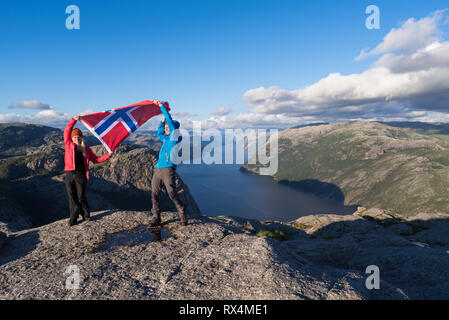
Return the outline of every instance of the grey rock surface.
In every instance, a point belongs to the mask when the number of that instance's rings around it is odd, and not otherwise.
[[[449,248],[448,237],[449,219],[447,214],[430,214],[422,213],[413,217],[402,218],[389,211],[380,209],[368,209],[359,207],[357,212],[350,216],[324,215],[317,215],[302,217],[291,224],[304,230],[312,239],[305,238],[283,242],[305,258],[323,267],[336,267],[348,270],[361,270],[370,265],[379,266],[381,279],[398,288],[410,298],[415,299],[449,299],[449,280],[444,272],[449,266]]]
[[[409,299],[449,299],[449,283],[445,271],[449,266],[448,247],[431,243],[421,246],[414,240],[391,231],[388,212],[374,215],[379,221],[371,217],[376,212],[361,208],[352,216],[318,215],[303,217],[290,223],[268,222],[225,216],[215,217],[197,216],[189,219],[189,225],[181,226],[176,212],[166,212],[162,214],[165,237],[159,241],[147,237],[150,233],[147,228],[148,218],[146,212],[113,210],[100,211],[93,214],[93,220],[69,228],[65,219],[47,225],[10,234],[0,249],[0,299]],[[365,283],[368,276],[365,272],[368,265],[377,265],[380,270],[380,289],[367,289]],[[77,266],[80,276],[79,289],[66,288],[66,282],[74,273],[64,273],[69,266]],[[286,234],[286,240],[279,241],[258,232],[280,230]],[[439,216],[426,221],[433,228],[446,224],[449,220]],[[416,226],[421,222],[396,219],[395,224],[413,224],[418,235],[421,231]]]
[[[0,250],[1,248],[6,241],[7,237],[7,236],[4,232],[0,232]]]
[[[32,223],[23,210],[19,203],[8,198],[2,194],[0,194],[0,231],[7,233],[21,230],[30,228],[32,227]]]

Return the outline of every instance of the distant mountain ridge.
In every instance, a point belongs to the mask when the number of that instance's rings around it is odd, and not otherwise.
[[[338,200],[347,205],[361,205],[367,207],[380,207],[391,210],[403,215],[413,215],[419,212],[449,212],[449,137],[446,133],[449,127],[447,124],[436,125],[417,123],[385,123],[356,121],[351,123],[322,125],[288,129],[279,133],[279,168],[274,177],[278,182],[290,185],[306,191],[330,198],[335,198],[334,194],[341,196]],[[257,173],[257,165],[244,164],[244,168]]]

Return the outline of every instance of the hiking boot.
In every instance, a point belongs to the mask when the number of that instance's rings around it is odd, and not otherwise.
[[[185,214],[180,214],[180,221],[181,225],[185,226],[187,225],[187,221],[186,216]]]
[[[149,227],[157,227],[161,226],[161,221],[160,217],[154,216],[156,217],[151,218],[148,224]]]

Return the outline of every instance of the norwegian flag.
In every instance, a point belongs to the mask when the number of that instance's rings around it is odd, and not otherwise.
[[[146,100],[135,104],[107,111],[80,116],[81,121],[92,134],[98,138],[107,150],[111,153],[117,148],[119,144],[127,138],[131,134],[144,124],[151,118],[162,113],[159,106],[155,101],[150,100]],[[167,102],[163,102],[168,112],[170,109]]]

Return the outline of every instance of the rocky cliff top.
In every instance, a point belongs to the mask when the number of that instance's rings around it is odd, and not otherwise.
[[[404,216],[412,216],[422,212],[449,212],[449,190],[446,185],[449,174],[449,137],[446,125],[431,126],[410,123],[394,124],[360,121],[339,124],[332,124],[288,129],[279,133],[278,170],[274,176],[277,181],[316,195],[333,199],[349,206],[358,205],[370,208],[377,207],[393,210]],[[247,170],[258,173],[260,165],[244,164]]]
[[[446,274],[449,264],[449,220],[444,215],[424,214],[404,220],[384,210],[359,208],[352,216],[318,215],[303,217],[289,223],[266,222],[226,216],[214,217],[199,216],[189,219],[189,226],[181,226],[175,213],[163,212],[163,230],[147,229],[148,218],[144,212],[111,210],[93,213],[93,221],[69,228],[63,220],[33,229],[25,230],[0,237],[0,299],[318,299],[372,299],[449,298],[449,283]],[[368,290],[365,285],[366,277],[365,270],[368,265],[377,265],[380,270],[380,289]],[[69,266],[77,266],[80,276],[79,290],[66,288],[66,281],[72,273],[63,274]]]

